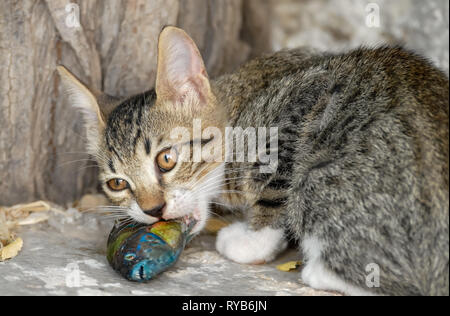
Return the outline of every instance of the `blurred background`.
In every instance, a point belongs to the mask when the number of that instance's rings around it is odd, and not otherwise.
[[[272,48],[276,50],[287,47],[312,46],[321,50],[332,51],[340,51],[363,45],[395,44],[399,43],[426,56],[448,74],[449,66],[449,0],[433,0],[429,1],[413,0],[379,0],[375,1],[355,0],[272,0],[273,11],[271,31]]]
[[[7,0],[0,3],[0,205],[9,205],[43,199],[63,204],[74,201],[84,194],[97,190],[96,165],[85,152],[84,132],[79,114],[68,105],[55,70],[56,65],[64,64],[86,83],[115,96],[130,95],[150,89],[154,85],[156,65],[156,49],[158,33],[164,25],[176,25],[183,28],[193,37],[200,49],[211,77],[231,71],[250,58],[281,49],[302,46],[311,46],[321,50],[340,52],[362,45],[401,44],[427,57],[448,75],[449,67],[449,0],[373,0],[127,0],[77,0]]]

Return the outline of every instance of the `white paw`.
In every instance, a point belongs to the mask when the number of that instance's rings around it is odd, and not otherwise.
[[[286,249],[287,243],[284,237],[284,233],[282,229],[277,230],[267,227],[257,231],[253,231],[248,227],[246,223],[238,222],[226,227],[219,231],[216,242],[216,248],[218,252],[227,258],[238,263],[249,264],[259,264],[272,261],[279,253]]]
[[[374,294],[367,290],[360,288],[349,283],[344,280],[335,273],[326,268],[321,259],[321,254],[324,244],[314,237],[306,237],[303,242],[303,250],[306,261],[306,264],[301,273],[302,282],[315,289],[320,290],[338,291],[351,296],[372,296]]]

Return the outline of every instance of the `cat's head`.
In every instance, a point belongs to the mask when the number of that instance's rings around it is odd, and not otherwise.
[[[211,156],[206,160],[195,153],[195,146],[209,146],[216,149],[222,147],[222,138],[214,132],[223,132],[226,122],[226,111],[219,107],[212,91],[202,58],[192,39],[183,31],[174,27],[167,27],[161,33],[158,46],[158,64],[155,90],[124,100],[115,99],[85,86],[63,67],[57,68],[73,105],[81,109],[85,115],[89,153],[96,157],[100,168],[100,180],[106,194],[115,205],[127,207],[127,215],[137,221],[150,224],[162,219],[171,219],[178,218],[195,219],[197,223],[193,231],[198,232],[203,228],[208,216],[208,205],[212,198],[219,193],[223,175],[222,152],[217,150],[210,150]],[[211,127],[215,128],[211,134]]]

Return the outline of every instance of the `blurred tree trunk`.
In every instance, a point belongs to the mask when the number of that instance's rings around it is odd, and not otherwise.
[[[269,38],[268,21],[257,17],[269,15],[269,9],[265,0],[191,0],[135,0],[81,1],[57,0],[24,1],[2,0],[0,6],[0,205],[8,205],[38,199],[46,199],[60,203],[76,200],[82,194],[96,187],[96,166],[84,152],[85,145],[84,132],[79,114],[67,104],[58,77],[54,71],[57,64],[64,64],[85,82],[116,96],[131,95],[152,88],[155,78],[157,37],[163,25],[177,25],[185,29],[197,41],[211,77],[233,69],[251,56],[268,49]]]

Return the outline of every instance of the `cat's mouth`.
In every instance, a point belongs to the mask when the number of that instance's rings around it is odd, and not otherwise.
[[[193,215],[186,215],[180,220],[188,227],[189,227],[193,225],[195,225],[195,224],[197,221],[194,217]]]
[[[192,213],[181,218],[181,222],[182,221],[186,227],[186,228],[190,230],[191,234],[195,234],[199,233],[202,228],[203,228],[205,220],[201,218],[201,216],[195,212]]]

